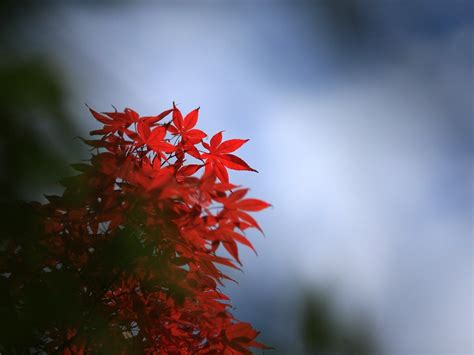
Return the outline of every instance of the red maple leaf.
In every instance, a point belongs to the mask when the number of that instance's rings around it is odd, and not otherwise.
[[[239,148],[249,140],[247,139],[233,139],[222,142],[222,131],[214,135],[211,139],[210,144],[203,142],[203,146],[208,150],[208,153],[201,154],[201,157],[206,161],[206,176],[214,172],[221,182],[229,183],[229,178],[227,168],[235,170],[245,170],[257,172],[257,170],[253,169],[244,161],[240,158],[232,154],[230,154]]]
[[[160,126],[156,127],[151,130],[150,125],[144,121],[140,121],[137,125],[137,133],[138,131],[137,144],[138,146],[145,145],[149,146],[154,151],[162,156],[162,152],[171,153],[175,151],[176,147],[165,140],[166,130],[165,126]]]
[[[202,131],[198,129],[193,129],[196,125],[198,120],[199,108],[196,109],[190,112],[183,118],[181,111],[180,111],[173,102],[173,118],[172,122],[173,124],[168,127],[169,132],[174,135],[180,135],[183,141],[193,143],[198,143],[208,135]]]

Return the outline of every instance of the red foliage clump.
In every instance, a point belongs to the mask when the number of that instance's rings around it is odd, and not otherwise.
[[[229,311],[228,298],[219,289],[224,279],[230,279],[219,265],[236,268],[240,265],[238,243],[254,249],[243,232],[249,228],[262,229],[249,212],[259,211],[269,206],[266,202],[246,197],[248,190],[230,183],[227,169],[256,171],[233,153],[248,140],[234,139],[223,141],[221,131],[205,143],[206,133],[195,128],[198,118],[199,108],[184,117],[176,105],[156,116],[142,117],[130,108],[120,112],[99,113],[91,109],[92,115],[104,126],[90,133],[100,139],[85,140],[93,152],[90,163],[72,165],[80,174],[62,181],[66,188],[62,196],[47,196],[49,203],[37,207],[45,222],[46,232],[40,243],[48,250],[45,270],[61,270],[74,276],[73,288],[79,292],[69,301],[72,312],[76,308],[77,317],[50,326],[44,333],[43,347],[46,351],[66,354],[99,353],[194,354],[251,354],[250,347],[267,348],[255,339],[259,333],[247,323],[237,321]],[[226,258],[218,251],[221,244],[232,258]]]

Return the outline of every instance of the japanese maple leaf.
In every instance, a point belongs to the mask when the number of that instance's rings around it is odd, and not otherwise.
[[[227,168],[235,170],[240,170],[257,171],[249,166],[247,163],[240,158],[232,154],[230,154],[239,148],[249,140],[247,139],[233,139],[222,142],[222,131],[214,135],[211,139],[210,144],[202,142],[203,146],[209,151],[200,156],[206,161],[206,166],[205,175],[215,172],[220,181],[227,183],[229,182]]]
[[[164,140],[166,133],[166,128],[163,126],[158,126],[151,130],[149,125],[146,121],[142,121],[138,123],[137,128],[138,138],[137,142],[140,146],[144,144],[150,147],[156,152],[161,154],[161,152],[170,153],[175,151],[176,147],[169,143]]]
[[[116,131],[120,131],[127,128],[131,123],[127,119],[128,116],[124,113],[120,113],[116,112],[108,113],[101,114],[89,108],[90,112],[91,112],[95,119],[104,124],[104,127],[100,130],[95,130],[90,133],[93,135],[99,135],[112,134],[116,132]]]
[[[173,124],[168,127],[169,132],[174,135],[181,135],[183,141],[188,141],[195,144],[199,142],[207,136],[203,131],[194,128],[197,122],[198,118],[199,108],[194,110],[189,113],[183,118],[181,111],[180,111],[173,102]]]
[[[151,125],[152,125],[161,120],[174,110],[173,109],[169,109],[169,110],[164,111],[158,115],[155,116],[151,116],[141,117],[141,120]]]
[[[262,210],[271,206],[271,205],[264,201],[258,199],[250,198],[244,199],[249,189],[240,189],[234,191],[226,197],[214,197],[215,200],[223,204],[224,208],[220,214],[235,222],[241,229],[245,229],[245,227],[254,227],[263,233],[263,231],[255,219],[246,212],[254,212]]]

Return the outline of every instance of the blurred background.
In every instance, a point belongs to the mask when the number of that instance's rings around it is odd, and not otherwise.
[[[0,137],[0,177],[2,210],[12,198],[41,199],[43,193],[61,192],[57,181],[68,173],[68,164],[89,157],[76,135],[85,136],[98,125],[91,118],[84,103],[100,111],[130,107],[144,115],[158,114],[176,101],[185,112],[200,106],[200,128],[212,134],[225,128],[226,138],[251,138],[240,154],[259,174],[237,172],[231,176],[235,182],[251,187],[253,196],[272,202],[273,208],[257,216],[267,236],[250,233],[259,255],[243,250],[244,273],[234,273],[239,285],[229,284],[225,290],[231,297],[237,318],[250,322],[262,332],[261,340],[277,348],[272,354],[471,354],[473,350],[473,180],[472,159],[474,2],[467,0],[423,0],[203,1],[107,1],[3,1],[0,8],[0,101],[3,121]]]

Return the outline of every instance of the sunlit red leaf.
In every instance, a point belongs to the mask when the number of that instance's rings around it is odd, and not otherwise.
[[[237,211],[239,218],[247,223],[252,226],[256,228],[261,232],[263,233],[263,231],[257,222],[253,217],[246,213],[242,211]]]
[[[213,149],[215,149],[222,141],[223,134],[222,136],[223,131],[221,131],[217,133],[211,138],[210,144]]]
[[[174,110],[170,109],[163,112],[156,116],[152,116],[142,117],[142,120],[146,123],[150,125],[151,125],[161,120],[171,113]]]
[[[224,165],[225,165],[231,169],[236,170],[246,170],[250,171],[259,172],[258,171],[252,168],[244,161],[240,158],[234,155],[230,154],[225,154],[221,156],[221,159]]]
[[[237,208],[247,211],[258,211],[262,210],[271,206],[271,205],[267,203],[264,201],[257,199],[245,199],[240,201],[236,204]]]
[[[197,171],[203,167],[203,165],[193,164],[182,167],[179,171],[180,173],[186,176],[188,176],[192,175],[197,172]]]
[[[177,108],[175,104],[173,102],[173,122],[175,127],[179,130],[181,130],[183,127],[183,117],[181,111]]]
[[[244,139],[232,139],[222,142],[218,147],[218,151],[220,154],[229,153],[233,152],[239,148],[248,141],[248,139],[242,140]]]
[[[112,123],[112,120],[109,118],[89,108],[90,111],[95,119],[104,124],[108,124]]]
[[[198,108],[188,113],[184,119],[184,123],[183,128],[187,131],[192,129],[196,125],[198,118],[199,108]]]
[[[250,324],[241,322],[242,323],[238,323],[234,324],[226,330],[226,337],[230,340],[232,340],[238,338],[243,338],[249,341],[253,340],[259,333],[252,328]]]

